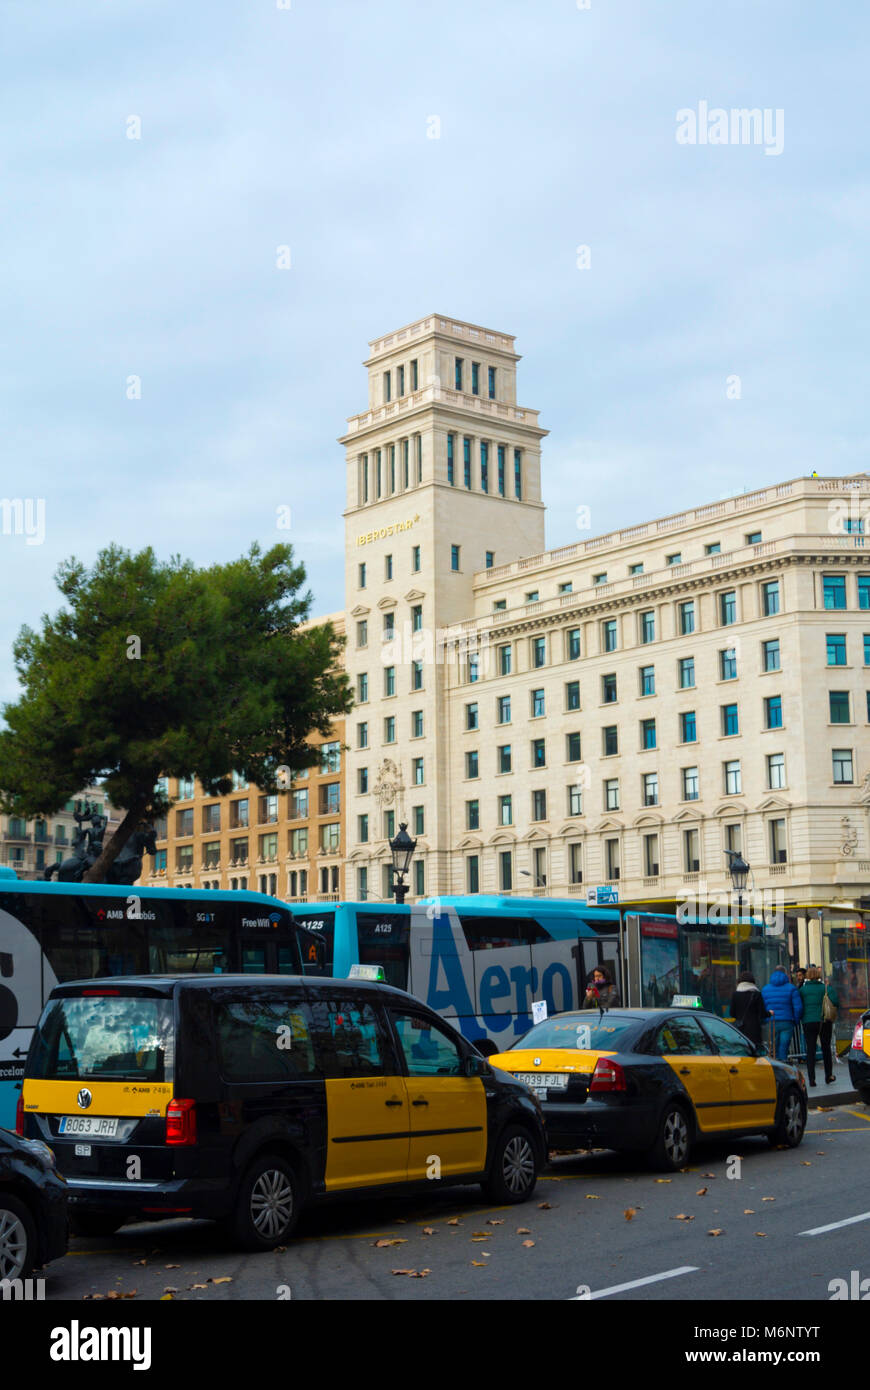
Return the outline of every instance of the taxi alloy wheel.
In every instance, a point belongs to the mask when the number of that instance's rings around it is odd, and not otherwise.
[[[285,1241],[295,1226],[299,1212],[299,1182],[291,1166],[284,1158],[277,1155],[266,1155],[255,1162],[245,1175],[240,1188],[235,1217],[235,1235],[240,1244],[249,1249],[268,1250]]]
[[[18,1279],[29,1277],[35,1261],[36,1234],[32,1217],[26,1206],[16,1198],[4,1195],[0,1200],[0,1279]]]
[[[803,1101],[797,1090],[791,1088],[784,1097],[779,1123],[769,1137],[771,1142],[776,1145],[785,1145],[791,1148],[797,1147],[802,1142],[806,1121],[806,1113]]]
[[[651,1161],[656,1168],[667,1170],[677,1170],[686,1164],[690,1147],[690,1130],[689,1121],[683,1108],[678,1105],[669,1105],[661,1118],[658,1137],[650,1155]]]
[[[534,1190],[537,1179],[537,1163],[534,1145],[528,1131],[520,1127],[510,1127],[501,1136],[496,1147],[489,1180],[486,1186],[487,1195],[493,1200],[502,1203],[520,1203],[528,1199]]]

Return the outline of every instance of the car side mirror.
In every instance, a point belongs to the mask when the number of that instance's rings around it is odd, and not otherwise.
[[[487,1067],[488,1065],[483,1057],[468,1054],[464,1058],[462,1064],[462,1075],[469,1078],[486,1074]]]

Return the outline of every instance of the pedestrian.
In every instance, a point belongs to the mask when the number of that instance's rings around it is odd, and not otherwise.
[[[583,1010],[600,1007],[607,1008],[619,1007],[620,1003],[619,993],[608,970],[600,966],[593,969],[582,1006]]]
[[[739,974],[737,985],[730,1002],[730,1012],[738,1029],[760,1050],[763,1043],[763,1025],[768,1017],[768,1009],[756,984],[754,976],[750,971],[744,971]]]
[[[778,1060],[783,1061],[787,1060],[792,1033],[796,1024],[800,1022],[803,1012],[803,1004],[800,992],[790,983],[786,971],[780,967],[772,972],[769,983],[763,987],[761,993],[767,1009],[773,1014],[775,1025],[775,1053]]]
[[[801,989],[805,981],[807,972],[804,968],[800,967],[795,970],[793,978],[793,983],[797,989]]]
[[[803,1028],[806,1045],[806,1063],[809,1086],[816,1087],[815,1070],[817,1041],[821,1047],[826,1084],[834,1083],[831,1041],[834,1021],[839,1004],[839,996],[834,985],[825,985],[820,967],[811,965],[806,972],[807,978],[801,990],[801,997],[803,1004]]]

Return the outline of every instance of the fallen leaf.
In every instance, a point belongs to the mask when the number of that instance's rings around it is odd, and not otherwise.
[[[423,1235],[430,1236],[436,1233],[434,1228],[430,1227],[424,1227],[422,1233]]]
[[[480,1243],[485,1242],[490,1238],[486,1235],[483,1234],[479,1235],[475,1235],[470,1238],[472,1243]]]
[[[166,1270],[167,1270],[180,1268],[180,1264],[168,1264],[164,1266]]]
[[[666,1183],[670,1183],[673,1179],[663,1178],[658,1178],[654,1181],[659,1184]]]
[[[174,1299],[174,1295],[171,1293],[166,1293],[161,1296],[159,1301],[171,1301]]]
[[[552,1209],[552,1205],[549,1202],[546,1201],[538,1203],[538,1209],[544,1210],[548,1210]]]
[[[636,1209],[631,1207],[624,1210],[624,1216],[627,1221],[631,1221],[636,1214]]]
[[[590,1194],[586,1193],[585,1196],[587,1200],[600,1200],[599,1196],[596,1194]]]
[[[406,1219],[398,1218],[400,1219],[396,1219],[395,1224],[407,1224],[407,1219]]]
[[[811,1161],[804,1160],[803,1162],[802,1160],[802,1166],[812,1166]]]
[[[531,1234],[530,1228],[517,1228],[516,1234]]]
[[[495,1226],[499,1225],[504,1224],[504,1219],[495,1219],[491,1218],[487,1220],[487,1224]]]
[[[460,1220],[457,1218],[448,1219],[446,1225],[454,1227],[460,1225]]]
[[[756,1232],[754,1233],[756,1237],[762,1237],[766,1238],[766,1233],[760,1232]]]
[[[472,1260],[470,1265],[477,1267],[485,1267],[485,1261]]]
[[[209,1278],[208,1282],[212,1283],[216,1285],[228,1282],[232,1282],[232,1276],[220,1276],[222,1277]]]
[[[762,1198],[762,1201],[775,1201],[776,1199],[775,1197],[771,1196],[767,1196]]]
[[[701,1196],[705,1195],[708,1190],[706,1187],[702,1187],[701,1189],[697,1190],[696,1195]]]
[[[710,1179],[715,1179],[716,1176],[715,1173],[709,1172],[707,1173],[703,1173],[701,1176]]]
[[[817,1106],[816,1109],[821,1112],[829,1112],[833,1110],[833,1107],[821,1106]]]
[[[190,1290],[201,1289],[207,1289],[207,1284],[203,1283],[195,1283],[190,1286],[188,1286]]]
[[[173,1286],[165,1286],[164,1291],[165,1294],[173,1295],[178,1292],[177,1287]]]
[[[680,1221],[690,1221],[695,1219],[694,1215],[681,1214],[677,1214],[673,1219]]]
[[[532,1240],[523,1240],[522,1244],[524,1248],[532,1248],[535,1246],[535,1242]]]
[[[134,1266],[143,1266],[147,1265],[147,1259],[143,1258],[143,1259],[133,1262]]]
[[[104,1300],[105,1296],[101,1294],[87,1294],[83,1296],[83,1301],[100,1301]]]
[[[816,1151],[817,1156],[822,1156],[824,1155],[826,1151]]]
[[[281,1245],[273,1248],[273,1253],[285,1253],[288,1247]]]
[[[472,1233],[472,1239],[476,1239],[480,1238],[485,1239],[489,1239],[492,1233],[478,1231]]]
[[[407,1243],[407,1239],[403,1238],[386,1238],[384,1239],[380,1239],[373,1243],[374,1248],[384,1248],[398,1245],[403,1243]]]
[[[431,1272],[428,1269],[420,1271],[409,1269],[394,1269],[390,1272],[394,1275],[402,1275],[417,1278],[425,1277]]]
[[[742,1214],[755,1214],[755,1213],[754,1209],[744,1209],[744,1213]]]
[[[715,1228],[708,1231],[707,1234],[710,1236],[719,1236],[724,1233],[722,1228]]]

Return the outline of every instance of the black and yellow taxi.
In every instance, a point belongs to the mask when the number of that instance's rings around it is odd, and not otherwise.
[[[497,1204],[528,1200],[547,1152],[540,1105],[524,1085],[492,1068],[470,1043],[414,997],[374,980],[189,974],[182,976],[119,978],[64,984],[54,989],[40,1019],[27,1059],[19,1112],[22,1133],[51,1144],[69,1188],[73,1229],[81,1234],[106,1234],[129,1221],[184,1215],[222,1220],[243,1248],[268,1249],[285,1240],[308,1202],[348,1194],[479,1182]]]
[[[870,1009],[862,1014],[855,1025],[850,1049],[847,1055],[849,1064],[850,1079],[860,1098],[865,1104],[870,1104]]]
[[[492,1064],[527,1084],[540,1099],[551,1149],[604,1148],[645,1153],[656,1168],[677,1169],[685,1164],[693,1140],[731,1135],[766,1134],[773,1143],[796,1147],[803,1137],[807,1106],[803,1079],[797,1069],[770,1058],[727,1021],[697,1009],[616,1009],[605,1011],[579,1011],[557,1015],[533,1027],[511,1049],[490,1058]]]

